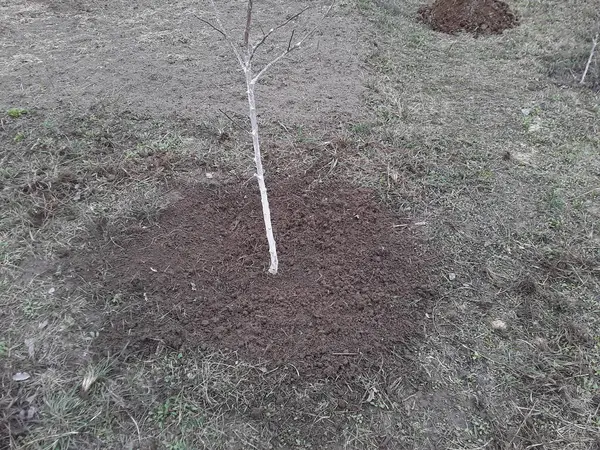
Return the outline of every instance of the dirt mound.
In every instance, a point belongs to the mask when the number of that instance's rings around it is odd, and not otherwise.
[[[436,0],[433,5],[420,8],[419,13],[420,19],[434,30],[449,33],[454,33],[465,31],[478,35],[487,34],[501,34],[504,30],[518,26],[518,17],[512,12],[507,4],[498,0]]]
[[[338,183],[324,184],[295,179],[271,187],[270,194],[280,257],[280,274],[273,276],[266,273],[268,258],[258,191],[252,182],[243,187],[196,186],[184,191],[186,196],[163,213],[155,226],[133,227],[120,236],[112,236],[95,255],[86,278],[102,273],[103,296],[117,306],[118,314],[110,318],[97,341],[101,349],[120,350],[128,343],[135,352],[153,353],[161,346],[235,350],[246,359],[276,364],[291,364],[306,377],[345,376],[374,362],[380,364],[383,357],[420,333],[428,298],[422,248],[407,226],[398,227],[392,215],[377,202],[373,193]]]

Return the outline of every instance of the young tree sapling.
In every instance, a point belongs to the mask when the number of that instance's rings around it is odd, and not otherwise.
[[[295,30],[292,30],[288,43],[285,49],[259,70],[255,71],[252,64],[256,53],[272,34],[291,23],[309,9],[308,6],[292,16],[279,25],[265,33],[252,45],[251,40],[251,32],[253,5],[253,0],[248,0],[242,50],[238,47],[225,28],[220,18],[219,12],[214,0],[209,0],[215,13],[216,25],[200,17],[196,17],[222,35],[232,50],[245,75],[250,120],[256,170],[255,174],[259,187],[264,220],[270,255],[270,262],[269,273],[277,274],[279,265],[276,244],[274,237],[271,215],[264,175],[260,145],[258,120],[256,106],[255,89],[259,80],[273,65],[293,51],[298,49],[318,29],[320,22],[294,43]],[[333,7],[333,2],[326,11],[321,20],[327,16]]]

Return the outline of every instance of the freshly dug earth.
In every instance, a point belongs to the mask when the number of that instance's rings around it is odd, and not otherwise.
[[[519,22],[517,16],[512,12],[507,4],[499,0],[436,0],[433,5],[420,8],[419,13],[420,19],[434,30],[452,34],[462,31],[473,33],[477,35],[488,34],[500,34],[505,30],[517,26]]]
[[[197,348],[233,350],[247,360],[266,363],[267,367],[292,366],[304,377],[348,377],[374,364],[379,366],[394,349],[409,342],[421,332],[428,298],[423,248],[406,222],[399,224],[384,206],[379,205],[373,193],[336,182],[322,183],[305,179],[293,178],[270,187],[270,198],[280,259],[280,273],[275,276],[266,273],[269,260],[258,191],[253,181],[243,186],[193,186],[181,191],[183,197],[163,212],[157,224],[146,227],[134,226],[119,236],[111,236],[95,254],[87,278],[94,272],[104,274],[100,280],[104,298],[121,305],[105,325],[98,339],[98,347],[119,352],[125,347],[138,353],[154,353],[160,348]]]

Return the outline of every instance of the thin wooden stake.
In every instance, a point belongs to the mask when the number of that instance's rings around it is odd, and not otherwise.
[[[584,84],[586,76],[593,58],[596,47],[598,43],[598,40],[600,33],[597,33],[593,39],[593,43],[588,60],[580,81],[580,84]]]

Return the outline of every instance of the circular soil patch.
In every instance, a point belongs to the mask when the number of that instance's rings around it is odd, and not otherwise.
[[[134,352],[155,353],[160,346],[233,350],[249,361],[264,361],[269,365],[291,365],[305,377],[345,377],[373,364],[379,365],[398,346],[404,345],[422,332],[422,322],[429,294],[422,247],[407,226],[397,226],[398,222],[376,199],[374,193],[339,183],[323,183],[292,179],[271,186],[269,191],[280,260],[280,272],[276,277],[265,272],[269,261],[258,190],[253,181],[243,186],[194,186],[181,191],[185,196],[163,212],[157,224],[146,228],[134,227],[119,236],[114,236],[94,255],[95,274],[100,262],[105,298],[113,299],[119,312],[109,318],[98,340],[99,347],[119,351],[127,344]]]
[[[517,26],[519,22],[517,16],[512,12],[507,4],[498,0],[436,0],[433,5],[420,8],[419,13],[420,19],[434,30],[452,34],[462,31],[473,33],[477,35],[486,34],[500,34],[505,30]]]

